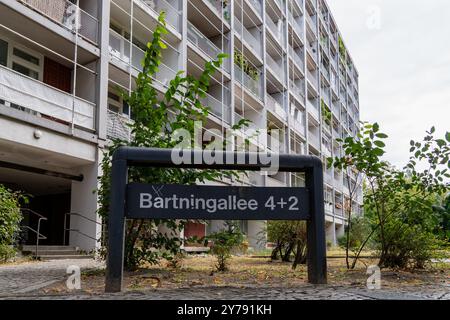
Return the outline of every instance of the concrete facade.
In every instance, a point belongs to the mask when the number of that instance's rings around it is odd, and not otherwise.
[[[96,187],[102,152],[111,137],[130,137],[126,124],[130,117],[130,112],[119,96],[117,88],[132,91],[147,42],[151,39],[159,12],[166,11],[169,34],[164,38],[167,45],[155,84],[156,89],[162,92],[179,69],[195,76],[200,73],[204,63],[223,51],[230,56],[220,72],[216,73],[204,104],[212,109],[206,129],[228,129],[244,118],[251,120],[254,129],[280,129],[282,133],[276,152],[310,154],[325,158],[343,152],[335,139],[357,134],[359,122],[358,74],[326,2],[322,0],[188,0],[57,0],[49,2],[30,0],[0,0],[0,182],[35,195],[32,210],[49,216],[47,231],[51,235],[48,244],[61,244],[64,230],[69,243],[86,250],[95,248],[101,235],[101,220],[97,215]],[[334,243],[343,232],[350,191],[347,186],[357,184],[356,175],[348,182],[343,174],[330,168],[325,170],[325,197],[328,240]],[[276,186],[303,186],[304,176],[280,173],[270,177],[255,175],[223,183]],[[265,246],[260,236],[265,223],[257,221],[242,224],[251,246],[258,249]],[[357,212],[362,201],[361,186],[355,188],[358,195],[353,207]],[[221,223],[216,222],[205,228],[205,233],[215,230]],[[69,213],[70,221],[63,226],[61,217]],[[275,149],[268,144],[258,147],[262,149]],[[82,182],[71,179],[82,176]]]

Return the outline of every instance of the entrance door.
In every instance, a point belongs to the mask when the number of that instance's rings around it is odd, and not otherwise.
[[[29,209],[47,218],[47,220],[41,222],[40,231],[41,234],[48,238],[45,240],[40,240],[39,244],[46,245],[64,245],[64,217],[66,213],[70,212],[70,205],[71,197],[70,193],[63,193],[65,194],[47,195],[43,195],[32,197],[28,206]],[[37,226],[38,219],[36,216],[25,211],[25,215],[26,223],[33,227]],[[28,236],[26,240],[26,244],[35,244],[36,238],[34,234],[28,231]],[[69,217],[68,215],[67,220],[67,225],[70,225]]]

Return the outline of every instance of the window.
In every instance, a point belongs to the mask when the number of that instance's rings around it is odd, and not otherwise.
[[[123,114],[127,116],[131,115],[130,114],[130,109],[126,102],[123,101],[122,97],[121,97],[117,94],[111,91],[112,90],[111,88],[108,92],[108,108],[109,110],[118,114]]]
[[[40,81],[42,81],[43,75],[43,56],[27,48],[6,39],[0,39],[0,64],[9,68],[24,75]]]
[[[7,66],[8,48],[8,43],[5,41],[1,39],[0,40],[0,65]]]

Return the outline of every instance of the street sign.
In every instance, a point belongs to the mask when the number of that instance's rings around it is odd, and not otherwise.
[[[268,187],[250,187],[179,185],[153,185],[132,183],[127,186],[127,218],[139,219],[188,219],[223,220],[306,220],[310,218],[309,201],[309,194],[306,188]]]
[[[272,155],[279,158],[279,172],[304,172],[306,188],[292,188],[193,186],[167,185],[145,185],[128,182],[128,167],[190,168],[201,170],[238,170],[257,171],[268,168],[270,164],[266,163],[267,154],[221,152],[216,155],[218,160],[213,163],[202,161],[198,164],[195,160],[205,158],[202,150],[187,150],[186,162],[176,164],[172,159],[173,152],[178,150],[128,147],[120,147],[114,153],[112,165],[110,204],[108,220],[108,249],[105,288],[105,292],[121,292],[123,284],[123,273],[125,230],[126,219],[150,219],[165,218],[170,219],[241,220],[306,220],[307,228],[307,249],[308,281],[313,284],[327,284],[324,197],[323,164],[320,158],[312,156],[284,154]]]

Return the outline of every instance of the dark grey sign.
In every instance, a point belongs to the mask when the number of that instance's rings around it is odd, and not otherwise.
[[[309,211],[309,194],[306,188],[268,187],[246,187],[212,186],[162,185],[153,185],[132,183],[128,185],[127,194],[127,205],[126,214],[128,218],[139,219],[178,219],[182,217],[186,219],[231,220],[306,220],[310,218]]]

